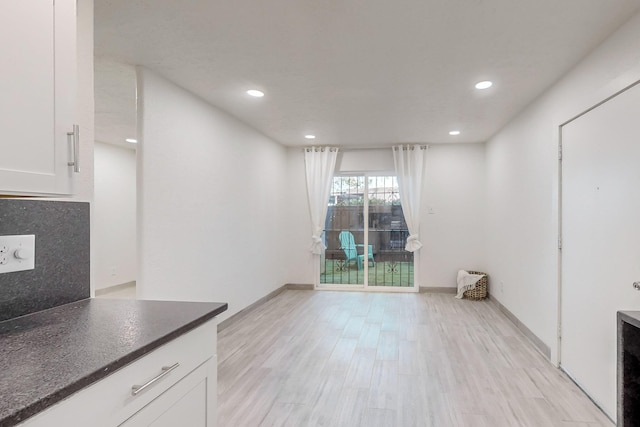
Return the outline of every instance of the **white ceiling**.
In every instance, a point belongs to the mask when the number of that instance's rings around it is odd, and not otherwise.
[[[95,140],[118,145],[129,148],[136,148],[125,140],[129,138],[136,139],[136,72],[134,66],[101,58],[96,58],[94,64],[95,106]]]
[[[117,63],[147,66],[283,144],[294,146],[310,145],[303,135],[310,133],[318,135],[314,143],[359,147],[389,146],[399,142],[484,142],[624,22],[640,8],[640,0],[215,0],[203,1],[147,0],[95,0],[96,106],[96,124],[98,140],[123,139],[131,126],[132,67],[119,67]],[[492,88],[482,92],[474,89],[475,82],[487,79],[496,82]],[[267,95],[259,100],[244,93],[252,88],[263,90]],[[447,133],[458,128],[462,133],[454,138]]]

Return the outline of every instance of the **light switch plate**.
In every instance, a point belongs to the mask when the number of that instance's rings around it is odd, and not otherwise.
[[[8,236],[0,236],[0,274],[3,273],[28,270],[33,270],[35,266],[35,235],[12,235]]]

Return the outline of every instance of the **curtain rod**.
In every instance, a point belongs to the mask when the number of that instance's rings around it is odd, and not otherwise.
[[[383,146],[381,147],[362,147],[344,148],[340,148],[340,152],[360,151],[365,150],[391,150],[396,146]],[[428,150],[430,146],[427,144],[397,144],[400,145],[414,145],[424,147]]]

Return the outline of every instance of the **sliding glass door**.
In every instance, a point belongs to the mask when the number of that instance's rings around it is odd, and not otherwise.
[[[404,250],[408,231],[400,202],[397,181],[394,176],[362,176],[334,176],[325,225],[324,237],[327,248],[321,259],[319,284],[327,286],[374,288],[390,288],[407,290],[414,288],[414,254]]]

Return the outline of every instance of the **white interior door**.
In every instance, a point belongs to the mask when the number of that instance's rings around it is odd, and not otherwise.
[[[633,289],[632,283],[640,280],[640,85],[636,85],[564,126],[562,130],[563,157],[562,164],[562,239],[561,366],[613,420],[616,416],[616,311],[640,309],[640,292]]]

